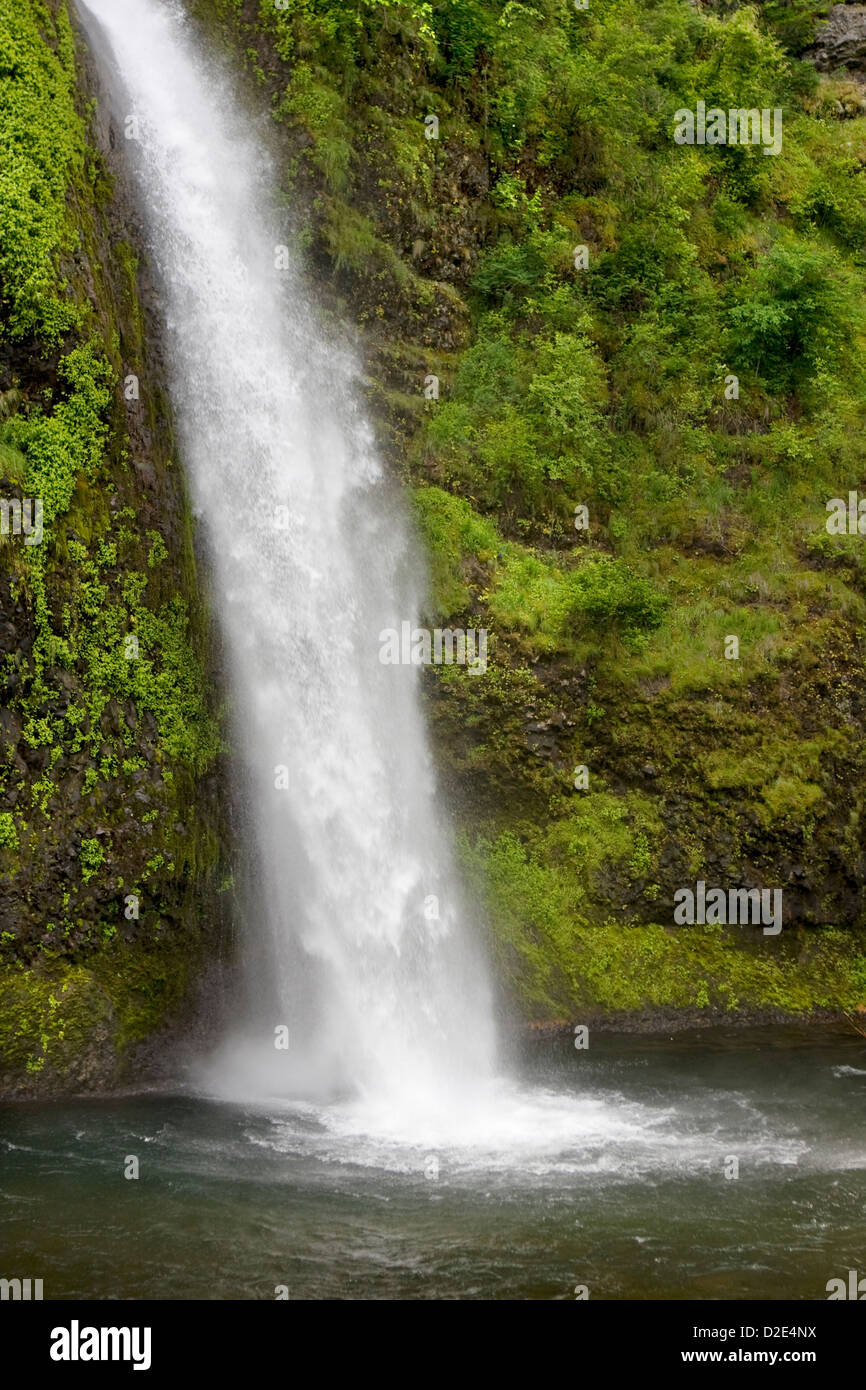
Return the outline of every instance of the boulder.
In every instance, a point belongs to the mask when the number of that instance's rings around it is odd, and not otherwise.
[[[825,24],[817,31],[815,43],[805,56],[809,57],[820,71],[828,71],[845,65],[852,71],[866,72],[866,5],[852,4],[835,4],[830,11]]]

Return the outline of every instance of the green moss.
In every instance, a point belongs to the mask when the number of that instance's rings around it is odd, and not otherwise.
[[[269,87],[301,246],[336,308],[368,326],[376,393],[395,463],[407,478],[430,565],[432,616],[491,629],[491,661],[482,679],[451,668],[431,673],[426,687],[442,766],[465,826],[468,868],[489,905],[503,968],[526,1011],[536,1018],[587,1008],[855,1008],[863,993],[862,764],[866,681],[859,639],[866,608],[866,559],[857,538],[826,535],[825,500],[866,484],[864,264],[866,122],[853,83],[799,64],[824,0],[713,11],[669,0],[642,7],[602,0],[583,12],[553,0],[527,7],[491,0],[340,4],[335,0],[192,0]],[[105,895],[118,878],[154,894],[141,942],[122,955],[109,900],[72,898],[48,913],[70,950],[90,952],[120,1038],[141,1037],[184,990],[185,970],[165,965],[161,896],[186,892],[220,857],[211,824],[175,829],[221,746],[208,694],[188,540],[130,505],[117,382],[146,355],[133,247],[117,245],[109,285],[93,211],[108,191],[75,109],[72,47],[64,6],[33,0],[9,10],[0,88],[4,127],[0,263],[5,340],[35,340],[51,370],[0,398],[0,464],[11,479],[46,501],[46,545],[13,555],[14,599],[33,616],[26,659],[6,662],[26,745],[40,766],[21,786],[4,852],[17,874],[36,848],[49,855],[63,778],[80,778],[79,843],[109,847],[80,890]],[[728,881],[786,881],[803,924],[758,943],[664,925],[672,888],[710,864]],[[784,147],[776,158],[745,147],[675,147],[672,113],[697,101],[783,109]],[[114,835],[145,770],[136,854],[115,865]],[[419,386],[430,372],[440,377],[440,399],[425,401]],[[574,791],[573,768],[589,766],[589,791]],[[425,140],[424,118],[437,113],[440,139]],[[156,437],[159,400],[141,403]]]
[[[214,914],[207,909],[222,874],[216,796],[202,784],[223,746],[208,673],[208,618],[195,569],[192,528],[179,479],[172,477],[170,415],[148,363],[134,249],[118,235],[110,179],[87,134],[92,108],[80,90],[66,0],[0,0],[0,186],[0,368],[7,388],[0,392],[0,467],[6,479],[43,504],[43,537],[37,546],[5,543],[0,602],[14,625],[16,642],[0,663],[5,711],[0,748],[0,792],[16,810],[0,815],[0,852],[16,910],[16,931],[3,936],[3,991],[15,1025],[3,1038],[4,1084],[17,1085],[21,1074],[40,1086],[116,1080],[127,1043],[156,1027],[185,997]],[[135,406],[153,480],[145,495],[129,463],[132,448],[121,380],[132,369],[151,385]],[[121,894],[124,882],[133,885],[143,904],[135,942],[129,941]]]
[[[70,965],[51,973],[16,968],[0,970],[0,1072],[16,1077],[38,1074],[47,1068],[55,1076],[62,1077],[85,1061],[95,1035],[109,1024],[111,1005],[85,967]]]
[[[764,825],[781,822],[805,830],[813,825],[815,817],[825,805],[826,795],[823,784],[836,756],[845,754],[845,740],[832,731],[827,738],[783,741],[765,738],[753,752],[747,752],[741,747],[734,752],[729,749],[715,749],[700,759],[709,786],[716,790],[745,792],[758,800],[755,807],[756,814]]]
[[[463,842],[463,858],[471,878],[493,908],[496,954],[517,999],[527,1016],[542,1019],[612,1011],[641,1011],[654,1008],[775,1009],[797,1016],[819,1008],[858,1010],[866,999],[866,957],[863,938],[833,929],[783,932],[784,940],[752,942],[745,931],[586,921],[585,903],[575,891],[569,872],[532,857],[511,833],[490,841]]]
[[[509,844],[515,867],[513,907],[503,912],[485,874],[498,940],[521,996],[541,1015],[589,996],[642,1008],[641,999],[705,1009],[783,1000],[853,998],[851,976],[829,963],[858,954],[866,907],[859,870],[865,795],[853,770],[862,763],[866,681],[860,637],[866,612],[866,553],[856,537],[826,535],[826,499],[866,485],[864,262],[866,123],[858,90],[845,74],[820,75],[796,57],[809,46],[826,0],[715,9],[662,0],[648,7],[602,0],[581,12],[556,0],[535,0],[531,9],[499,0],[433,0],[427,21],[415,6],[292,2],[284,10],[199,0],[194,5],[268,76],[292,189],[321,291],[369,330],[371,392],[396,469],[407,479],[430,570],[432,619],[489,628],[491,660],[482,680],[451,669],[428,673],[429,708],[442,771],[470,843]],[[786,944],[720,952],[714,937],[670,936],[657,916],[675,888],[710,865],[726,882],[784,882],[808,931],[798,960]],[[782,108],[785,138],[778,157],[747,146],[676,147],[673,113],[700,100],[721,106]],[[590,792],[573,792],[574,766],[589,767]],[[440,117],[439,140],[423,139],[426,113]],[[421,383],[439,377],[439,399],[425,400]],[[603,960],[611,960],[620,985],[605,984]],[[576,508],[586,507],[589,525],[575,530]]]
[[[79,855],[83,881],[86,883],[97,874],[105,860],[105,851],[97,839],[83,839]]]
[[[576,568],[568,570],[514,545],[506,547],[501,574],[488,599],[493,622],[513,633],[522,632],[530,636],[529,649],[534,653],[575,650],[575,640],[590,634],[617,632],[633,640],[660,626],[666,605],[664,596],[621,562],[599,554],[577,558]]]
[[[348,185],[351,154],[351,131],[346,119],[346,104],[344,95],[336,90],[328,81],[329,74],[324,74],[325,81],[320,80],[307,62],[299,62],[293,70],[291,82],[275,113],[278,118],[297,117],[312,137],[315,162],[325,178],[328,187],[335,192],[344,192]]]
[[[150,1037],[174,1017],[186,1002],[191,982],[200,963],[199,948],[189,935],[184,941],[158,941],[144,945],[119,944],[101,956],[94,966],[94,974],[110,1000],[116,1023],[115,1046],[121,1056],[129,1047]]]
[[[644,878],[651,872],[654,856],[650,849],[650,843],[657,852],[663,827],[658,808],[653,800],[638,793],[621,796],[590,789],[573,800],[568,813],[542,830],[537,843],[544,846],[544,858],[554,864],[574,868],[591,892],[600,869],[612,863],[624,866],[631,878]]]
[[[502,542],[490,522],[477,513],[466,500],[434,487],[418,488],[413,495],[414,511],[431,563],[432,600],[436,616],[444,619],[468,610],[472,595],[469,579],[469,566],[491,566]]]
[[[0,848],[17,850],[20,842],[12,812],[2,811],[0,815]]]
[[[168,1025],[186,1000],[192,975],[200,961],[192,939],[149,945],[118,942],[113,928],[104,936],[105,950],[88,966],[48,960],[37,969],[0,966],[0,1075],[15,1082],[42,1074],[42,1081],[57,1087],[98,1077],[112,1082],[122,1075],[128,1050]]]

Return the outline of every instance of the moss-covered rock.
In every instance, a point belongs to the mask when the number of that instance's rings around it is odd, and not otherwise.
[[[359,325],[373,410],[395,473],[407,482],[430,565],[430,623],[490,630],[487,672],[444,667],[428,672],[427,699],[443,781],[460,818],[465,853],[514,996],[533,1020],[579,1010],[793,1012],[864,1005],[864,926],[864,563],[861,537],[827,534],[826,501],[865,487],[866,114],[859,85],[845,72],[818,73],[805,56],[830,5],[821,0],[751,6],[597,0],[585,11],[550,0],[527,7],[496,0],[366,1],[348,8],[331,0],[192,0],[209,40],[234,49],[271,103],[297,240],[327,304]],[[699,877],[717,885],[782,887],[786,907],[783,940],[673,928],[673,894]],[[682,147],[673,141],[674,112],[706,104],[782,110],[784,139],[778,157],[749,146]]]
[[[197,964],[219,938],[223,849],[219,712],[212,695],[209,622],[181,475],[175,462],[155,339],[148,340],[136,258],[128,231],[136,216],[120,169],[113,169],[90,60],[72,30],[65,0],[4,5],[0,81],[0,496],[41,507],[42,536],[36,544],[13,532],[0,538],[0,681],[3,691],[0,731],[0,964],[5,1022],[0,1045],[0,1086],[15,1091],[105,1085],[128,1073],[130,1045],[189,1011]]]

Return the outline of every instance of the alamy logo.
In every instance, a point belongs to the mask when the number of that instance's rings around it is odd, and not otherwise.
[[[0,1278],[0,1300],[26,1301],[43,1299],[43,1279],[12,1279]]]
[[[677,144],[744,145],[764,144],[763,155],[778,155],[782,148],[782,109],[732,108],[727,111],[714,107],[707,110],[705,101],[699,100],[695,111],[683,107],[675,112],[674,140]]]
[[[0,535],[12,534],[17,535],[24,534],[25,538],[24,544],[30,546],[40,544],[43,536],[43,502],[41,498],[33,499],[27,498],[21,499],[0,499]]]
[[[763,925],[763,935],[776,935],[782,930],[782,890],[732,888],[727,890],[720,888],[707,889],[705,881],[697,881],[695,890],[684,888],[676,890],[674,896],[674,922],[679,925],[709,924],[738,925]]]
[[[828,1301],[843,1300],[866,1301],[866,1277],[858,1279],[858,1271],[852,1268],[848,1273],[847,1287],[844,1279],[840,1277],[830,1279],[825,1286],[828,1294]]]
[[[148,1370],[151,1365],[151,1328],[127,1327],[98,1327],[87,1326],[80,1328],[78,1320],[72,1320],[70,1327],[55,1327],[51,1333],[50,1358],[56,1361],[133,1361],[133,1370]]]
[[[409,665],[450,664],[464,665],[474,674],[485,671],[487,662],[487,630],[434,629],[432,633],[427,629],[412,629],[410,622],[403,622],[399,633],[392,628],[382,630],[379,634],[380,649],[379,660],[381,664]]]
[[[825,523],[828,534],[866,534],[866,497],[859,499],[857,491],[849,491],[847,502],[841,498],[830,499],[826,504],[826,509],[830,514]]]

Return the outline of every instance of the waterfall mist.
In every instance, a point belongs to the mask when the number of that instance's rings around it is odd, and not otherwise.
[[[417,621],[422,587],[404,508],[385,478],[359,398],[354,358],[324,332],[289,249],[290,230],[274,199],[278,179],[256,119],[245,114],[228,74],[205,59],[181,6],[149,0],[78,0],[112,93],[115,121],[142,205],[147,253],[159,291],[163,341],[181,457],[205,543],[229,680],[236,768],[249,825],[247,983],[236,1026],[210,1065],[210,1084],[247,1097],[361,1097],[386,1115],[445,1108],[492,1074],[495,1046],[493,1014],[485,967],[463,902],[437,796],[421,712],[417,668],[380,664],[380,631]]]

